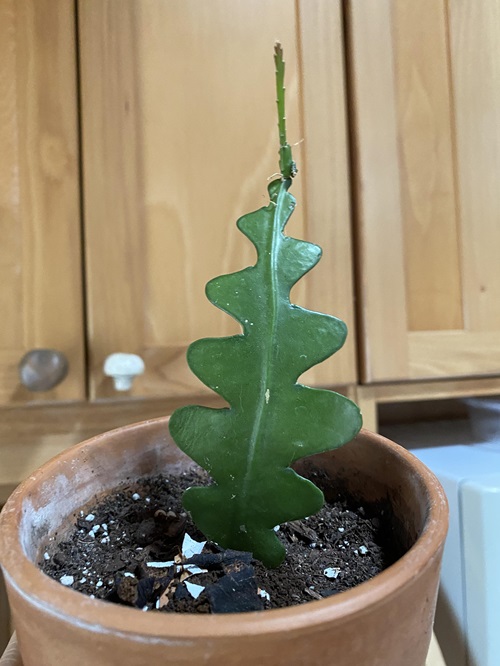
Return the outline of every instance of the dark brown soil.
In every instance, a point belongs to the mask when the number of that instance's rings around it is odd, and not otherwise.
[[[267,569],[248,554],[221,549],[208,541],[199,555],[183,556],[181,551],[186,532],[195,541],[202,542],[206,540],[182,509],[181,494],[187,487],[209,482],[205,473],[196,471],[173,477],[154,477],[124,488],[80,510],[72,527],[64,536],[52,535],[39,565],[47,575],[87,595],[148,610],[183,612],[233,612],[290,606],[336,594],[371,578],[397,560],[404,552],[394,528],[388,503],[362,506],[352,498],[340,494],[329,501],[317,515],[281,526],[277,533],[287,548],[287,558],[278,569]],[[201,591],[197,600],[191,595]]]

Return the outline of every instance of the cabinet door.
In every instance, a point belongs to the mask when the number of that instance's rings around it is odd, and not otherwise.
[[[105,356],[117,351],[137,353],[145,360],[146,372],[133,383],[133,395],[191,396],[206,389],[190,372],[184,359],[188,343],[200,337],[228,335],[239,331],[235,323],[206,300],[203,287],[210,278],[254,264],[254,248],[236,228],[237,217],[267,204],[266,180],[278,170],[273,51],[277,37],[283,44],[287,63],[288,131],[300,172],[292,187],[299,204],[287,232],[319,243],[325,251],[322,261],[299,285],[293,296],[298,303],[341,316],[350,326],[350,340],[343,350],[308,377],[320,384],[347,384],[355,382],[349,195],[348,187],[341,7],[338,1],[248,0],[81,0],[79,10],[88,314],[92,397],[116,396],[111,382],[102,375]]]
[[[366,381],[432,378],[500,373],[500,131],[500,3],[471,0],[365,0],[348,4],[349,46],[352,121],[355,141],[356,187],[363,348],[364,352],[363,374]]]
[[[85,395],[83,352],[84,342],[81,266],[76,69],[75,20],[73,3],[69,0],[0,0],[0,310],[2,321],[0,328],[0,405],[42,401],[83,399]],[[35,348],[50,348],[63,353],[69,363],[69,375],[51,391],[31,392],[21,385],[18,375],[18,365],[25,353]]]

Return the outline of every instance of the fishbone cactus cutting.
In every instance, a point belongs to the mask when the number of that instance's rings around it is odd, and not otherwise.
[[[353,438],[361,426],[360,412],[355,403],[332,391],[307,387],[296,382],[300,375],[341,348],[347,335],[346,325],[335,317],[307,310],[290,302],[290,288],[320,260],[321,250],[317,245],[284,235],[283,230],[295,207],[295,199],[288,191],[296,172],[291,149],[286,137],[284,79],[284,64],[281,46],[277,43],[275,51],[281,177],[269,184],[269,205],[238,219],[237,226],[256,247],[258,259],[255,265],[235,273],[218,277],[206,284],[208,300],[241,323],[243,333],[229,337],[204,339],[194,342],[188,349],[188,363],[195,375],[230,404],[227,408],[215,409],[194,405],[178,409],[171,417],[170,430],[179,447],[209,472],[214,482],[210,487],[190,487],[183,496],[184,505],[205,535],[222,546],[251,552],[268,567],[278,566],[285,557],[285,550],[273,528],[281,523],[314,514],[323,506],[323,493],[310,481],[298,475],[290,466],[300,458],[339,447]]]

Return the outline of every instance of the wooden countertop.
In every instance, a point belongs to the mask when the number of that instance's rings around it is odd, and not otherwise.
[[[185,400],[160,399],[134,400],[128,399],[120,401],[105,401],[93,403],[70,403],[46,406],[33,405],[29,407],[7,408],[0,410],[0,506],[4,503],[14,488],[35,470],[47,461],[68,447],[101,433],[120,426],[153,418],[172,413],[178,407],[185,404]],[[206,396],[192,399],[197,404],[212,406],[223,404],[220,399],[215,399]]]

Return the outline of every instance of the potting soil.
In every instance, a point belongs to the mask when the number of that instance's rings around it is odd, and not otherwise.
[[[89,596],[150,611],[203,613],[220,612],[238,612],[284,607],[322,599],[349,589],[372,578],[397,560],[404,552],[388,501],[364,505],[339,490],[315,516],[281,525],[275,531],[286,547],[287,557],[277,569],[267,569],[249,554],[220,548],[206,539],[194,525],[181,504],[182,492],[189,486],[210,483],[204,470],[194,470],[178,476],[158,476],[128,485],[80,509],[70,526],[51,536],[41,554],[40,567],[45,573],[61,583]],[[321,487],[323,482],[319,476],[313,481]]]

